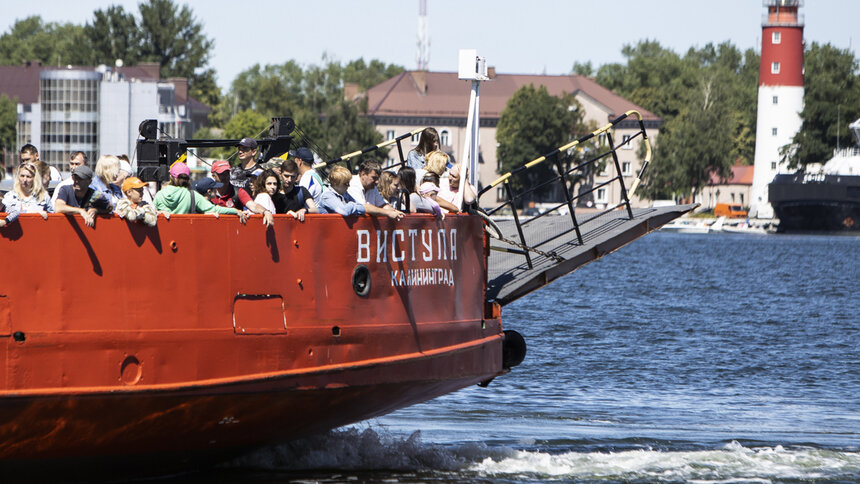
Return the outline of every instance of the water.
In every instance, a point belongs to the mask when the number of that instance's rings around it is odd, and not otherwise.
[[[184,478],[199,482],[558,482],[860,482],[860,237],[701,235],[655,233],[504,308],[504,327],[522,332],[530,348],[524,363],[486,388],[471,388],[356,426],[297,443],[269,448],[241,458],[216,472]]]

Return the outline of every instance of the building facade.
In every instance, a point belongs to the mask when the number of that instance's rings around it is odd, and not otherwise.
[[[42,160],[62,170],[66,169],[69,152],[84,151],[92,161],[104,154],[126,154],[133,159],[140,121],[147,119],[158,119],[160,132],[171,137],[190,137],[205,121],[210,108],[188,96],[186,79],[160,80],[158,64],[144,64],[128,67],[45,67],[35,62],[19,66],[0,66],[0,92],[12,98],[17,98],[17,149],[28,143],[37,146]]]
[[[431,126],[438,130],[441,148],[459,160],[467,137],[466,123],[471,85],[469,81],[460,81],[456,72],[408,71],[394,77],[368,90],[368,115],[385,138],[389,139],[416,128]],[[584,110],[584,122],[592,121],[598,126],[602,126],[618,116],[632,109],[638,110],[644,119],[649,138],[653,144],[662,120],[652,113],[624,99],[587,77],[576,75],[561,76],[493,74],[491,80],[482,83],[480,104],[479,189],[488,185],[502,174],[497,156],[496,128],[502,111],[506,106],[509,98],[520,88],[528,85],[545,86],[551,95],[573,94]],[[642,167],[638,156],[641,137],[618,150],[625,186],[629,187]],[[599,206],[619,203],[621,196],[618,184],[611,184],[594,192],[595,203]],[[615,143],[619,144],[638,131],[638,122],[633,120],[622,122],[612,134]],[[482,206],[491,207],[504,200],[502,191],[485,194],[480,201]],[[595,186],[615,175],[615,167],[610,165],[606,170],[595,177]],[[418,135],[404,146],[404,151],[412,149],[418,143]],[[650,202],[635,197],[631,202],[636,206],[644,206]],[[544,154],[535,152],[534,159]],[[561,140],[560,145],[569,140]]]
[[[754,167],[750,165],[735,165],[731,167],[731,176],[727,179],[722,179],[718,176],[714,174],[711,175],[708,185],[697,192],[695,202],[700,203],[703,209],[713,210],[717,203],[735,204],[739,204],[744,207],[748,207],[751,201],[751,192],[752,188]]]

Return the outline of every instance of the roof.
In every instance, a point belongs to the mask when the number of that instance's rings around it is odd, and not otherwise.
[[[38,102],[40,83],[40,72],[42,69],[41,64],[36,63],[29,65],[0,66],[0,94],[5,94],[10,98],[18,98],[18,103],[25,104],[32,104]]]
[[[719,175],[711,172],[710,180],[710,184],[717,185],[752,185],[753,177],[754,167],[750,165],[735,165],[731,167],[731,177],[727,180],[721,180]]]
[[[469,104],[463,100],[469,98],[471,82],[459,80],[456,72],[406,71],[367,90],[369,115],[378,116],[466,117]],[[494,79],[482,83],[480,109],[482,118],[498,118],[505,107],[509,98],[520,88],[529,84],[545,86],[551,95],[559,96],[565,93],[587,96],[605,108],[610,119],[632,109],[637,110],[645,120],[661,120],[657,116],[600,85],[589,77],[578,75],[544,75],[498,74]],[[426,83],[426,92],[422,93],[419,87],[423,77]]]

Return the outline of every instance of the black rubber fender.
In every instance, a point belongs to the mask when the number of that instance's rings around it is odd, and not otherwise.
[[[513,330],[504,330],[504,338],[502,352],[502,361],[504,369],[509,369],[522,363],[526,355],[527,348],[525,340],[521,334]]]

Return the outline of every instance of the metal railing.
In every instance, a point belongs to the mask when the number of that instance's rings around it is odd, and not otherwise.
[[[507,209],[511,211],[519,240],[503,240],[521,249],[496,249],[523,255],[529,267],[533,267],[530,252],[541,253],[539,247],[574,231],[579,245],[583,245],[582,225],[616,209],[625,209],[630,220],[634,217],[629,201],[638,186],[651,158],[651,148],[640,113],[631,109],[608,124],[589,134],[555,149],[503,175],[478,192],[478,200],[485,193],[499,186],[503,186],[506,197],[503,203],[484,212],[490,216]],[[614,183],[619,187],[621,202],[580,220],[576,216],[577,202],[602,188],[606,188]],[[645,156],[639,173],[629,189],[625,185],[617,150],[631,143],[641,135],[645,150]],[[572,225],[538,240],[527,240],[525,227],[550,213],[560,212],[561,207],[566,207]],[[553,185],[557,186],[563,195],[563,200],[553,204],[526,220],[522,220],[517,210],[519,203],[534,199],[535,192],[550,189]],[[599,149],[597,154],[570,168],[564,168],[563,157],[565,153],[590,140],[605,134],[608,147]],[[573,194],[577,181],[588,174],[588,169],[596,173],[597,163],[605,159],[615,166],[615,176],[585,189],[580,189],[578,194]],[[612,132],[616,126],[632,115],[638,120],[639,130],[616,146]],[[531,186],[526,186],[528,171],[544,163],[551,163],[555,173],[543,179],[533,180]]]

